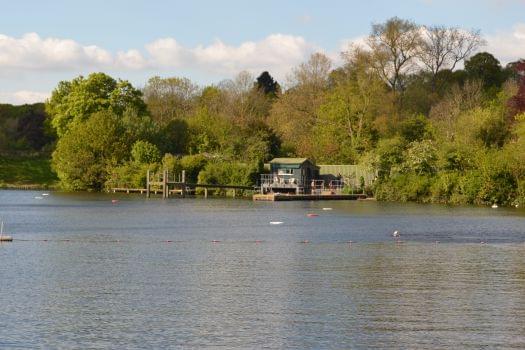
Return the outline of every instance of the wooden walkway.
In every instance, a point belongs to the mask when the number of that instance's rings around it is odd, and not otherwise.
[[[233,195],[235,198],[237,190],[248,190],[253,191],[256,189],[252,186],[236,185],[210,184],[192,183],[186,182],[185,171],[182,171],[179,181],[171,180],[167,171],[164,171],[159,174],[151,174],[148,170],[146,188],[138,188],[116,187],[110,188],[110,192],[117,193],[117,192],[130,194],[131,193],[136,193],[145,194],[149,198],[151,194],[162,194],[162,198],[167,198],[171,195],[176,194],[180,195],[184,197],[188,194],[194,194],[197,188],[204,188],[204,197],[208,197],[208,189],[233,190]]]
[[[307,201],[330,200],[360,200],[368,198],[365,194],[282,194],[270,193],[268,194],[257,194],[253,195],[253,200],[256,201]]]

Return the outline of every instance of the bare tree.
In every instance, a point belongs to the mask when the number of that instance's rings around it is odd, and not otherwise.
[[[222,107],[223,112],[239,124],[246,126],[263,118],[269,113],[270,103],[263,91],[256,88],[255,77],[247,71],[242,71],[232,80],[225,80],[218,85],[224,95],[224,104]]]
[[[330,59],[325,55],[321,53],[313,53],[307,62],[301,64],[293,70],[293,74],[290,80],[293,85],[297,87],[310,89],[313,93],[323,91],[327,88],[329,80],[329,75],[331,71],[332,63]]]
[[[430,71],[434,78],[441,69],[448,69],[453,70],[459,62],[468,57],[481,46],[484,44],[484,40],[481,38],[479,30],[472,30],[468,31],[453,27],[449,28],[442,26],[423,27],[423,39],[420,51],[418,56],[421,61]]]
[[[162,125],[166,124],[174,119],[186,117],[194,107],[196,98],[200,92],[199,87],[188,79],[175,77],[169,78],[161,78],[157,76],[150,79],[143,90],[144,98],[153,117],[156,121]]]
[[[400,81],[400,76],[412,67],[414,59],[419,52],[422,40],[419,26],[413,22],[394,17],[381,24],[374,24],[370,35],[366,41],[370,49],[372,64],[379,74],[390,86],[394,91],[399,89]]]

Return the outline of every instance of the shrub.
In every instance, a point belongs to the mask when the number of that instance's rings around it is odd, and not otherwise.
[[[131,150],[131,154],[134,161],[143,164],[147,164],[156,163],[160,161],[160,152],[158,148],[154,145],[147,141],[139,140],[134,143]]]

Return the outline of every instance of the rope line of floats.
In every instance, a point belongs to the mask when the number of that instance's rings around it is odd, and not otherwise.
[[[36,242],[70,242],[93,243],[129,243],[136,242],[138,241],[126,240],[90,240],[58,239],[20,239],[9,236],[9,242],[15,241]],[[248,243],[253,243],[258,244],[268,242],[264,240],[234,241],[230,240],[211,240],[210,243],[222,243],[220,242],[229,243],[239,242]],[[195,240],[154,240],[148,242],[157,243],[180,243],[195,242]],[[406,242],[400,239],[401,235],[399,231],[395,230],[391,235],[396,244],[402,244]],[[329,243],[346,244],[350,245],[358,243],[352,240],[344,242],[318,242],[321,243]],[[269,225],[280,225],[285,223],[282,221],[270,221]],[[314,218],[320,215],[316,213],[307,213],[305,217]],[[308,244],[312,242],[309,240],[302,240],[295,243]],[[35,199],[43,199],[43,196],[48,196],[48,193],[43,193],[42,196],[35,197]],[[110,203],[115,204],[119,203],[119,199],[112,199]],[[323,207],[322,211],[330,211],[333,209],[329,207]],[[480,244],[485,244],[485,241],[481,241]],[[441,241],[433,241],[437,244]],[[0,243],[2,243],[1,239]]]

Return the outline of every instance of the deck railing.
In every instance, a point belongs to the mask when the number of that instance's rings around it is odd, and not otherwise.
[[[295,178],[288,176],[284,175],[272,174],[261,174],[261,179],[260,183],[262,187],[266,187],[287,188],[295,188],[300,187]]]

